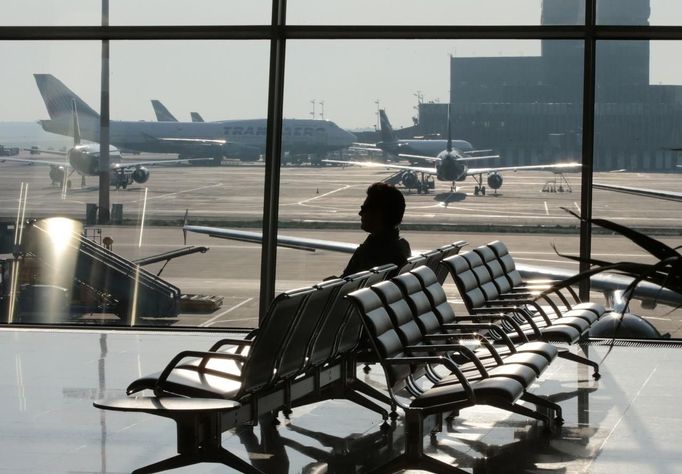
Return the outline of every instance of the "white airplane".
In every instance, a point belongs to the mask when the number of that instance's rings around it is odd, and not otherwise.
[[[81,187],[85,186],[85,176],[98,176],[99,172],[100,144],[81,144],[81,136],[76,102],[72,102],[73,131],[74,143],[73,147],[64,152],[34,148],[29,150],[64,157],[64,161],[41,160],[29,158],[2,158],[1,162],[6,161],[44,165],[50,166],[49,176],[53,185],[62,186],[64,192],[71,187],[70,177],[74,172],[81,175]],[[172,164],[185,163],[192,160],[185,159],[169,160],[151,160],[123,163],[120,150],[111,145],[109,149],[110,159],[110,182],[117,190],[121,188],[125,189],[134,182],[141,184],[147,182],[150,176],[150,171],[145,167],[163,164]]]
[[[224,156],[235,157],[245,161],[258,159],[265,151],[267,124],[266,118],[245,120],[229,120],[214,122],[170,122],[110,121],[110,143],[122,150],[162,153],[177,153],[182,158],[211,158],[218,165]],[[76,101],[80,117],[82,138],[95,142],[99,142],[99,115],[79,97],[51,74],[33,74],[51,119],[39,121],[45,131],[72,137],[70,113],[72,101]],[[349,147],[355,140],[355,136],[328,120],[283,119],[283,152],[300,155],[315,154],[319,155]]]
[[[333,160],[322,160],[331,163],[368,167],[393,169],[400,170],[396,178],[408,189],[416,189],[418,193],[425,192],[435,187],[434,176],[440,181],[451,182],[451,191],[455,190],[455,182],[462,181],[470,176],[477,182],[474,191],[475,195],[485,195],[486,187],[483,181],[483,175],[487,176],[487,185],[496,192],[504,183],[500,171],[537,170],[559,173],[566,171],[579,171],[581,167],[580,163],[575,162],[567,163],[555,163],[543,165],[535,165],[495,167],[469,168],[467,164],[469,161],[499,158],[499,155],[466,155],[454,148],[451,136],[451,123],[448,128],[448,138],[445,144],[446,148],[434,155],[423,155],[398,153],[397,156],[414,161],[428,162],[433,166],[416,166],[370,162],[357,162]]]

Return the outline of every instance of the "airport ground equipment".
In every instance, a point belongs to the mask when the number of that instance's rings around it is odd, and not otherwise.
[[[273,411],[286,410],[296,405],[328,398],[343,398],[352,388],[355,377],[355,349],[360,341],[360,331],[347,330],[348,323],[354,319],[348,305],[336,306],[344,292],[367,282],[375,273],[365,272],[362,276],[351,281],[339,279],[323,282],[315,286],[282,293],[273,301],[260,327],[245,340],[221,339],[206,352],[184,351],[174,357],[162,372],[139,379],[130,384],[127,391],[130,396],[146,389],[154,391],[155,397],[130,398],[121,400],[105,400],[94,402],[97,408],[124,411],[143,411],[174,419],[178,424],[178,456],[140,469],[135,472],[151,472],[201,462],[221,462],[245,472],[261,472],[236,456],[219,448],[220,433],[233,427],[256,424],[260,416]],[[195,398],[200,404],[197,410],[168,410],[168,402],[191,405]],[[201,405],[207,397],[227,404]],[[384,418],[388,416],[386,410],[376,405]]]
[[[24,254],[32,254],[38,258],[45,273],[58,274],[59,281],[53,283],[63,287],[85,289],[97,295],[104,301],[109,302],[110,310],[126,321],[130,321],[134,317],[176,317],[179,313],[180,289],[132,262],[84,237],[79,223],[65,218],[50,218],[32,222],[26,229],[22,246]]]

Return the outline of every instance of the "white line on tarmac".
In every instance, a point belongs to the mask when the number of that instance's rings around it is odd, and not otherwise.
[[[207,185],[199,187],[183,190],[177,192],[164,194],[159,195],[148,198],[148,200],[154,200],[163,199],[168,197],[186,193],[214,187],[219,187],[223,185],[223,183],[214,183],[216,184]],[[139,200],[132,200],[131,203],[139,202]]]
[[[208,327],[215,323],[217,319],[227,314],[249,302],[255,298],[251,297],[232,307],[220,313],[212,318],[208,320],[203,323],[199,324],[199,327]]]
[[[578,204],[576,203],[578,202],[575,202],[573,203],[576,208],[577,208],[579,214],[580,212],[581,214],[581,210]]]
[[[549,215],[548,205],[546,201],[544,201],[544,204],[546,215]]]
[[[304,205],[309,202],[338,192],[353,187],[349,185],[345,185],[340,188],[331,191],[324,194],[320,195],[301,201],[300,201],[296,204],[300,205]]]

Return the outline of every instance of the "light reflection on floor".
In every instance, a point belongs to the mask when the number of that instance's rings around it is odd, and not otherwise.
[[[148,415],[99,411],[91,406],[94,398],[123,396],[126,385],[137,376],[159,370],[175,353],[183,349],[206,349],[216,338],[216,334],[37,331],[0,329],[0,420],[0,472],[25,473],[123,473],[175,454],[175,428],[172,421]],[[585,472],[594,473],[631,472],[682,473],[682,406],[679,401],[681,351],[673,348],[650,347],[615,347],[602,368],[603,378],[595,383],[587,369],[561,359],[554,362],[533,389],[534,393],[551,396],[563,406],[565,423],[560,432],[547,439],[540,426],[522,417],[490,408],[469,408],[433,438],[424,438],[426,453],[472,472]],[[380,431],[381,417],[345,401],[329,401],[296,409],[290,419],[264,420],[257,428],[225,432],[222,445],[267,473],[360,473],[393,457],[403,449],[403,434],[400,419],[389,432]],[[175,471],[190,473],[227,472],[223,465],[203,464]],[[376,368],[366,377],[372,384],[381,382],[381,371]],[[606,348],[590,346],[591,357],[600,360]]]

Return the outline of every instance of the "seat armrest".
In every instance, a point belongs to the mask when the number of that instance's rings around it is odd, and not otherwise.
[[[198,357],[202,358],[199,368],[204,368],[209,360],[214,359],[219,359],[234,360],[240,362],[245,362],[248,358],[237,354],[218,352],[209,352],[186,350],[188,351],[183,351],[174,356],[161,373],[157,381],[153,390],[156,396],[160,396],[162,392],[162,386],[166,383],[169,376],[173,369],[177,367],[179,362],[188,357]]]
[[[208,352],[215,352],[222,347],[228,345],[233,345],[239,348],[243,346],[249,346],[253,344],[255,340],[235,339],[230,338],[226,338],[218,341],[212,345]]]
[[[412,365],[418,363],[440,365],[442,365],[455,375],[465,391],[465,392],[470,400],[475,403],[475,394],[467,379],[452,360],[444,356],[408,356],[410,357],[390,358],[383,359],[383,362],[389,365]]]

